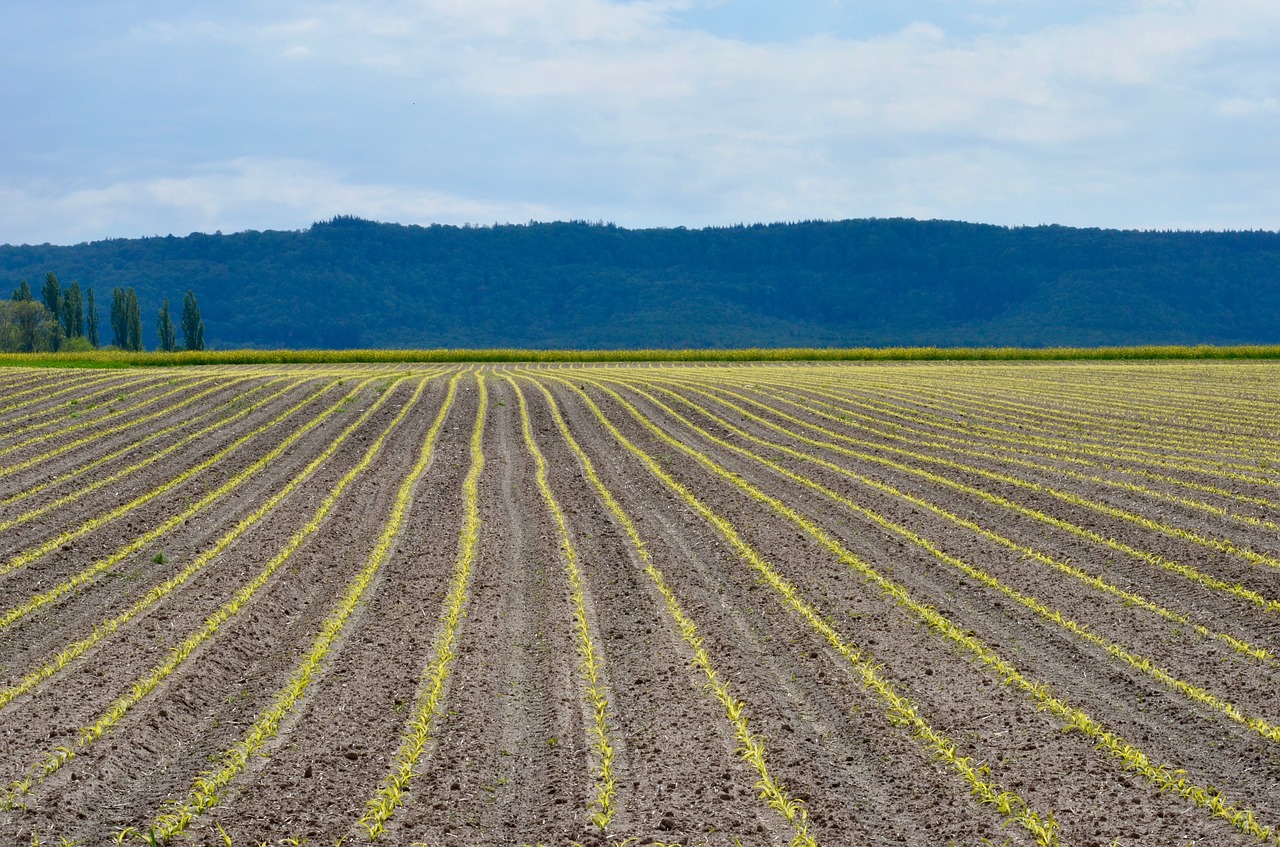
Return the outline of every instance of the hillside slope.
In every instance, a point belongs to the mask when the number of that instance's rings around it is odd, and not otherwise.
[[[26,278],[37,288],[46,271],[95,289],[100,304],[109,303],[112,286],[133,285],[140,295],[149,347],[154,345],[154,317],[163,296],[178,304],[187,288],[197,292],[208,329],[207,340],[214,347],[730,347],[769,346],[1219,344],[1280,342],[1280,233],[1141,232],[1057,227],[1012,228],[955,222],[877,219],[711,228],[634,230],[579,222],[480,227],[406,226],[341,217],[303,230],[109,240],[70,246],[0,246],[0,284],[5,295]]]

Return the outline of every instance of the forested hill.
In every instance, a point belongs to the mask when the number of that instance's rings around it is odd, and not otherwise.
[[[303,230],[109,240],[72,246],[0,246],[0,284],[5,297],[24,279],[38,285],[47,271],[96,290],[99,303],[109,302],[112,287],[133,286],[140,297],[148,347],[155,346],[155,317],[162,296],[179,303],[187,289],[196,291],[211,347],[524,347],[553,348],[954,345],[1047,346],[1280,343],[1280,233],[1147,232],[1047,227],[1013,228],[952,222],[879,219],[712,228],[629,230],[596,223],[553,223],[486,227],[404,226],[341,217]]]

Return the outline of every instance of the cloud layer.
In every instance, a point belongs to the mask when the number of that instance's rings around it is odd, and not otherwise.
[[[197,230],[296,227],[340,212],[413,223],[600,217],[626,225],[699,225],[743,221],[902,215],[1023,224],[1050,222],[1117,227],[1280,228],[1280,37],[1280,6],[1270,0],[1135,0],[1119,3],[1054,4],[1024,0],[834,3],[763,4],[752,2],[605,2],[601,0],[384,0],[368,3],[128,4],[90,14],[0,11],[0,27],[25,47],[0,60],[0,101],[26,128],[0,146],[0,242],[64,241]],[[33,46],[56,39],[66,46],[54,63]]]

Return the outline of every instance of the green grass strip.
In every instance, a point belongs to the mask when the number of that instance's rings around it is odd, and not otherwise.
[[[507,362],[776,362],[803,361],[963,361],[1157,360],[1280,359],[1280,346],[1254,345],[1224,346],[1149,346],[1073,348],[954,347],[669,349],[557,350],[502,348],[406,350],[390,349],[338,350],[248,350],[134,353],[122,351],[105,351],[73,353],[0,354],[0,367],[116,368],[203,365],[272,364],[404,363],[419,362],[454,363]]]

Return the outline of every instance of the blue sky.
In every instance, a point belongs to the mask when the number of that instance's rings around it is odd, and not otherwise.
[[[71,243],[98,238],[300,227],[340,213],[407,223],[601,219],[627,226],[690,226],[817,218],[909,216],[1001,223],[1148,228],[1280,229],[1280,3],[1275,0],[1080,0],[868,0],[864,2],[733,0],[369,0],[365,2],[56,2],[10,0],[0,6],[0,105],[8,121],[0,142],[0,243]]]

